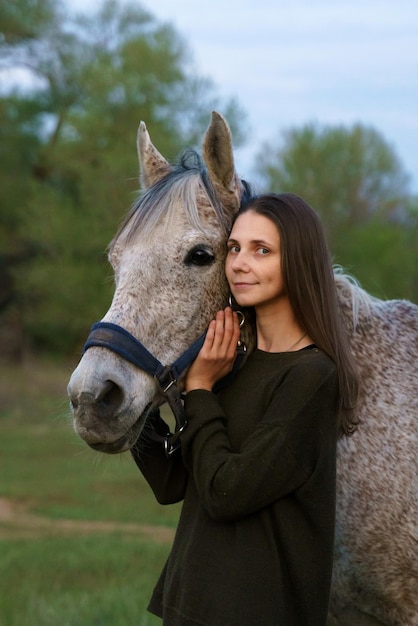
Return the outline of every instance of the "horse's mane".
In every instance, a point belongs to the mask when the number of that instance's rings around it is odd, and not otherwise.
[[[373,315],[384,318],[388,301],[384,301],[370,294],[361,287],[357,279],[345,272],[341,266],[336,265],[334,268],[334,276],[339,297],[340,304],[350,311],[354,331],[359,324],[361,319],[370,319]]]
[[[181,204],[192,226],[203,231],[207,230],[207,226],[204,222],[198,208],[198,197],[205,193],[214,210],[218,222],[227,235],[230,225],[230,217],[227,213],[218,199],[208,176],[206,167],[200,155],[194,149],[188,148],[181,154],[178,162],[172,166],[172,170],[154,185],[140,193],[127,216],[121,225],[112,242],[111,247],[123,231],[128,240],[132,238],[140,227],[142,236],[151,238],[158,223],[163,222],[168,233],[176,217],[176,207]]]

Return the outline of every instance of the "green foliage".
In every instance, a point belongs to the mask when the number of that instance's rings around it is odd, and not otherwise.
[[[365,224],[355,226],[348,231],[346,236],[339,239],[337,262],[353,274],[370,293],[382,298],[405,298],[418,302],[418,242],[417,231],[401,224],[386,223],[376,220]]]
[[[4,92],[0,98],[0,113],[6,122],[0,129],[0,317],[0,339],[5,353],[13,325],[16,342],[10,353],[19,354],[25,344],[32,349],[69,354],[79,351],[89,326],[104,314],[111,301],[112,283],[106,259],[106,248],[132,201],[137,188],[136,130],[140,119],[145,121],[158,148],[172,160],[185,145],[194,145],[202,136],[211,108],[219,107],[229,113],[232,126],[237,127],[239,108],[233,101],[220,104],[212,83],[191,72],[187,47],[171,26],[157,23],[151,15],[136,4],[124,5],[106,0],[94,16],[68,17],[59,4],[40,0],[18,0],[2,8],[0,15],[0,52],[3,66],[30,71],[30,88]]]
[[[310,124],[302,128],[287,131],[280,146],[265,145],[259,155],[258,170],[266,188],[277,192],[290,191],[306,199],[319,213],[323,221],[335,260],[358,278],[364,287],[376,295],[386,298],[401,297],[418,301],[418,231],[416,227],[416,212],[413,208],[414,201],[408,192],[408,179],[395,153],[376,130],[357,124],[350,128],[340,127],[326,127]]]
[[[54,14],[54,5],[57,6],[56,0],[19,0],[19,2],[5,2],[0,5],[0,19],[1,31],[3,39],[8,45],[17,46],[23,42],[27,42],[38,37],[39,32],[45,25],[49,25]]]

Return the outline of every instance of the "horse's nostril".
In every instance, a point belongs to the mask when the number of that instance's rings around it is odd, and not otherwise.
[[[107,406],[112,406],[114,407],[119,406],[122,401],[123,397],[122,389],[118,385],[112,381],[106,380],[99,394],[96,398],[96,403],[101,403]]]
[[[104,401],[107,395],[112,392],[113,388],[116,385],[110,380],[106,380],[102,385],[98,391],[97,391],[95,399],[97,403]]]

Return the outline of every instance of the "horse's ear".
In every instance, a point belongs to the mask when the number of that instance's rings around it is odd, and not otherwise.
[[[157,150],[152,143],[147,129],[145,124],[142,120],[138,128],[137,139],[137,145],[140,173],[140,181],[142,189],[147,189],[170,172],[172,168],[168,162]]]
[[[241,193],[241,183],[235,171],[232,142],[232,137],[230,129],[226,121],[220,113],[213,111],[211,117],[211,121],[204,138],[203,145],[203,157],[207,166],[210,179],[225,206],[230,207],[234,212],[239,208]]]

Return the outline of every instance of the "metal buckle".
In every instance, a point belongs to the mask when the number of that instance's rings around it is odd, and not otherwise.
[[[164,395],[173,385],[177,384],[177,380],[173,375],[172,370],[167,368],[163,375],[159,378],[159,382]]]
[[[167,458],[170,458],[180,447],[180,443],[179,438],[182,433],[187,427],[187,421],[185,421],[179,428],[175,433],[171,434],[164,439],[164,448]]]

